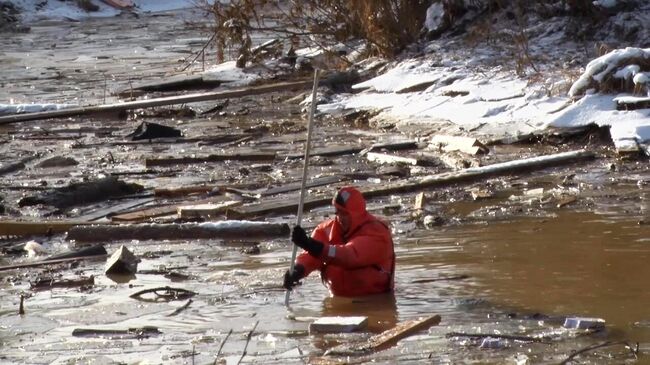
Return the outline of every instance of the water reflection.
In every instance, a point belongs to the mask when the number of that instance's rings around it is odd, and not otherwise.
[[[474,297],[486,299],[495,306],[556,315],[574,315],[605,318],[611,331],[618,331],[642,341],[650,340],[650,335],[630,326],[636,321],[648,319],[647,305],[650,301],[650,292],[641,279],[650,276],[650,251],[645,238],[650,236],[650,227],[638,224],[637,218],[616,219],[587,212],[559,213],[558,218],[541,220],[531,219],[495,224],[457,227],[435,232],[436,242],[417,243],[413,238],[404,244],[421,251],[418,255],[404,257],[398,265],[416,264],[433,269],[443,264],[456,266],[473,277],[472,285],[461,286],[461,291]],[[426,241],[420,231],[418,237],[419,242]],[[443,249],[453,243],[455,250]]]

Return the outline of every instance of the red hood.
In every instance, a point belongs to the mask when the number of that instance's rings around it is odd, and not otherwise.
[[[332,204],[337,208],[348,213],[351,219],[349,232],[354,232],[358,226],[369,218],[369,214],[366,210],[366,202],[361,192],[354,187],[350,186],[346,186],[339,189],[332,201]]]

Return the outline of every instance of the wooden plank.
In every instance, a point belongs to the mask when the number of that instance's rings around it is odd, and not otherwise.
[[[378,197],[398,193],[405,193],[455,183],[472,181],[490,176],[513,173],[518,171],[543,168],[549,166],[559,165],[582,160],[593,159],[596,154],[585,150],[576,150],[547,156],[543,156],[466,169],[455,172],[450,172],[384,185],[377,188],[361,188],[360,190],[366,198]],[[255,217],[272,213],[279,214],[295,211],[297,207],[297,198],[286,198],[281,201],[265,202],[245,205],[231,210],[230,213],[237,218]],[[320,197],[306,198],[304,208],[309,209],[331,204],[331,197]]]
[[[309,333],[314,333],[318,332],[323,333],[332,333],[351,332],[364,330],[368,324],[368,317],[364,316],[352,316],[350,317],[334,316],[322,317],[313,322],[309,326]]]
[[[217,203],[219,204],[210,203],[194,205],[184,206],[179,206],[177,210],[179,217],[183,219],[200,218],[213,218],[225,212],[229,209],[243,204],[243,201],[226,201],[228,202]]]
[[[326,351],[325,356],[346,356],[361,355],[385,349],[396,344],[400,340],[416,333],[427,329],[440,323],[441,319],[440,315],[434,315],[415,320],[410,320],[400,323],[395,327],[372,337],[361,343],[350,345],[343,344]]]
[[[125,240],[158,240],[167,239],[171,240],[192,239],[236,239],[288,237],[290,228],[287,224],[244,221],[219,221],[221,222],[199,223],[165,224],[139,224],[117,225],[98,225],[76,226],[69,229],[67,239],[79,242],[111,242]]]
[[[280,83],[264,85],[232,90],[224,91],[191,94],[158,98],[121,103],[69,108],[51,111],[32,113],[18,114],[0,117],[0,125],[26,121],[39,120],[51,118],[64,118],[82,115],[110,112],[114,112],[176,104],[184,104],[203,101],[233,98],[289,90],[299,90],[307,88],[312,85],[312,80],[304,81]]]
[[[75,221],[41,221],[37,222],[15,221],[0,221],[0,237],[5,236],[18,236],[41,235],[46,235],[50,233],[54,234],[61,233],[68,231],[71,227],[79,225],[91,224],[87,222]]]
[[[275,153],[238,152],[237,152],[233,153],[227,154],[213,154],[208,156],[202,157],[158,158],[149,158],[145,160],[145,166],[148,168],[154,166],[166,166],[178,164],[193,164],[215,162],[219,162],[231,160],[246,161],[273,161],[276,157]]]

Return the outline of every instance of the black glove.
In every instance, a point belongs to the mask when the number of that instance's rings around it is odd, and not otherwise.
[[[287,270],[284,275],[284,279],[283,286],[285,289],[290,290],[300,282],[298,282],[303,276],[305,271],[303,266],[297,263],[292,270]]]
[[[319,258],[323,250],[324,244],[308,236],[304,230],[299,224],[293,227],[291,239],[293,243],[302,248],[306,251],[312,256]]]

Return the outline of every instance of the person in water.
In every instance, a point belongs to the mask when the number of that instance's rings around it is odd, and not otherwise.
[[[293,270],[287,270],[284,276],[284,287],[290,291],[300,280],[316,270],[320,271],[322,281],[334,296],[352,297],[392,292],[394,287],[395,256],[391,232],[388,225],[366,211],[366,202],[360,191],[353,187],[349,186],[339,189],[332,201],[336,216],[319,224],[309,237],[300,225],[294,226],[291,237],[292,242],[304,250],[296,259]]]

